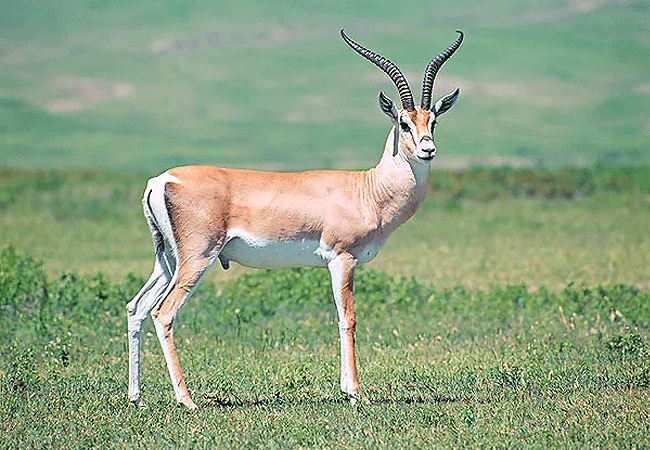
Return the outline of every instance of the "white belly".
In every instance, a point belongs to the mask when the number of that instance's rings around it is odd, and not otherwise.
[[[288,239],[272,240],[255,236],[241,230],[231,230],[228,234],[226,243],[219,257],[228,261],[235,261],[245,266],[257,268],[304,267],[324,267],[328,264],[319,241],[307,238],[292,240]]]
[[[381,248],[382,244],[381,242],[371,242],[360,248],[356,251],[355,257],[357,258],[358,264],[364,264],[368,262],[374,258],[378,253]]]

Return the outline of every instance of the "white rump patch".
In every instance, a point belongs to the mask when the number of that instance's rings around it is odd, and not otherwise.
[[[155,223],[165,240],[166,247],[173,252],[175,261],[177,253],[176,243],[173,237],[173,231],[170,220],[165,201],[165,185],[169,182],[181,184],[181,180],[165,171],[156,177],[149,179],[144,194],[143,200],[145,214],[150,222]]]

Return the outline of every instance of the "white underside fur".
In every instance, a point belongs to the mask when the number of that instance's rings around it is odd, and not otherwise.
[[[242,229],[232,229],[228,231],[226,242],[220,254],[221,259],[227,261],[235,261],[244,266],[256,268],[307,267],[326,267],[330,261],[336,257],[336,253],[327,245],[321,241],[311,239],[289,240],[273,240],[256,236]],[[360,249],[356,257],[359,264],[363,264],[374,258],[380,249],[381,244],[371,243]]]

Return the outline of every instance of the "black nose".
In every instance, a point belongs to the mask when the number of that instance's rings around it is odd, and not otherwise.
[[[437,151],[435,148],[426,152],[426,156],[422,157],[421,159],[428,161],[433,160],[436,156]]]

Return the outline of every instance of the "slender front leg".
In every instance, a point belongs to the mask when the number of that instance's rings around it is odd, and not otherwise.
[[[355,338],[356,318],[354,310],[353,291],[354,270],[356,265],[356,260],[351,254],[343,253],[338,255],[328,263],[328,267],[331,275],[333,292],[337,309],[341,351],[341,371],[340,384],[342,391],[346,393],[353,405],[358,397],[358,383],[355,352]]]

